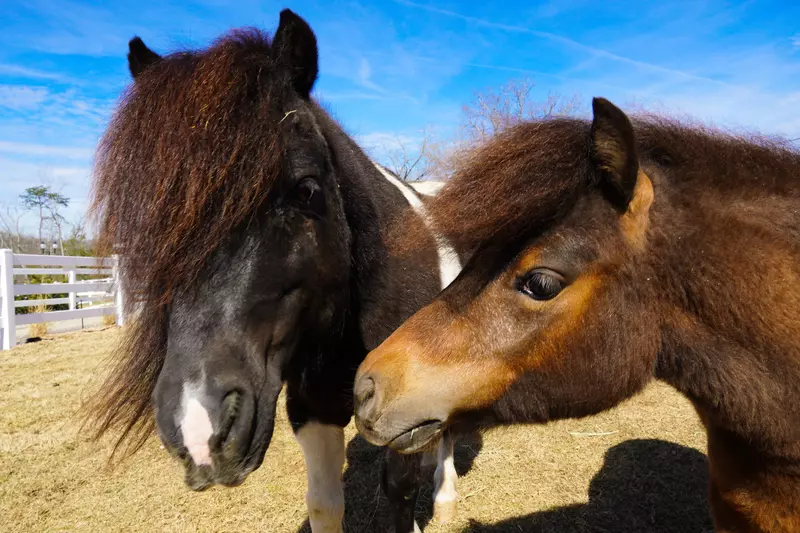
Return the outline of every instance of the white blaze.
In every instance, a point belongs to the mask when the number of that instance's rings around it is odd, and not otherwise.
[[[179,425],[184,445],[192,458],[197,465],[211,465],[212,461],[208,442],[213,433],[213,427],[208,412],[203,406],[199,398],[202,396],[200,387],[194,387],[190,385],[184,385],[182,395],[182,418]]]

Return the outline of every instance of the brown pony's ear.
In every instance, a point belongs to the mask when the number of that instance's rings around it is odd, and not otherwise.
[[[127,56],[129,69],[132,76],[135,79],[148,67],[162,59],[162,57],[148,48],[138,36],[136,36],[129,41],[129,52]]]
[[[633,126],[625,113],[605,98],[594,98],[592,102],[593,118],[591,131],[592,143],[592,160],[600,176],[602,188],[613,205],[622,212],[626,211],[634,193],[639,169]]]
[[[289,9],[284,9],[280,14],[280,21],[274,37],[272,46],[274,59],[278,65],[288,71],[292,85],[302,98],[308,99],[318,74],[318,53],[316,37],[308,24],[300,17]]]

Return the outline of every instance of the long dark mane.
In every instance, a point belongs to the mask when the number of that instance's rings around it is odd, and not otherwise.
[[[570,208],[581,191],[596,180],[585,156],[590,149],[590,122],[578,119],[555,118],[523,123],[509,129],[475,150],[461,162],[455,175],[431,202],[430,211],[440,231],[463,249],[472,250],[489,241],[496,243],[527,233],[529,228],[544,227]],[[640,158],[644,164],[656,165],[671,178],[700,184],[704,187],[722,187],[734,192],[800,195],[800,152],[784,139],[734,134],[711,129],[698,124],[682,124],[672,120],[650,115],[633,116]],[[404,245],[413,247],[418,235],[405,235]]]
[[[113,356],[115,366],[97,397],[88,406],[97,438],[111,429],[122,429],[115,451],[130,436],[129,452],[140,448],[153,429],[150,397],[166,354],[166,308],[175,292],[189,289],[210,256],[235,230],[263,207],[281,173],[282,143],[277,130],[287,83],[275,73],[269,39],[257,30],[239,30],[224,37],[204,51],[174,53],[139,75],[124,97],[99,145],[95,166],[92,211],[98,223],[101,248],[119,250],[128,314],[139,313]]]

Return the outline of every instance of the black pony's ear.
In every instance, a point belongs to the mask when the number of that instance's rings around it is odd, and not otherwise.
[[[280,21],[272,43],[273,55],[278,65],[288,71],[292,85],[300,96],[307,99],[310,95],[318,74],[318,52],[316,38],[308,23],[289,9],[284,9],[280,14]]]
[[[137,36],[129,41],[129,52],[127,56],[129,68],[131,75],[135,79],[146,69],[153,64],[161,60],[161,56],[154,52],[145,45],[141,38]]]
[[[600,176],[602,188],[614,206],[621,211],[625,211],[633,197],[639,169],[639,165],[633,126],[625,113],[605,98],[594,98],[592,102],[593,118],[591,131],[592,153],[592,160]]]

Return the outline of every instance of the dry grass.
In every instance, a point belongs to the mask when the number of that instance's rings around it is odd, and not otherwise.
[[[193,493],[183,486],[180,469],[153,439],[138,455],[113,472],[105,467],[110,445],[92,445],[78,432],[75,414],[100,363],[118,337],[117,327],[98,331],[67,334],[0,353],[0,509],[5,531],[250,531],[295,532],[305,527],[305,478],[302,457],[281,411],[272,445],[262,466],[241,487]],[[432,533],[477,531],[498,532],[694,532],[711,530],[705,499],[705,435],[690,405],[667,387],[657,383],[635,399],[604,415],[542,426],[505,429],[460,441],[457,450],[458,466],[463,476],[459,482],[459,519],[448,525],[429,524],[425,529]],[[378,480],[381,452],[355,436],[349,427],[348,466],[345,475],[347,501],[346,532],[386,531],[386,504],[379,495]],[[430,485],[424,487],[417,514],[424,525],[431,518]]]
[[[116,324],[116,315],[114,314],[105,314],[107,315],[103,315],[102,320],[104,326],[112,326]]]
[[[40,337],[45,335],[48,333],[49,325],[45,322],[40,323],[29,324],[29,337]],[[44,313],[48,311],[48,306],[40,303],[33,308],[33,313]]]

